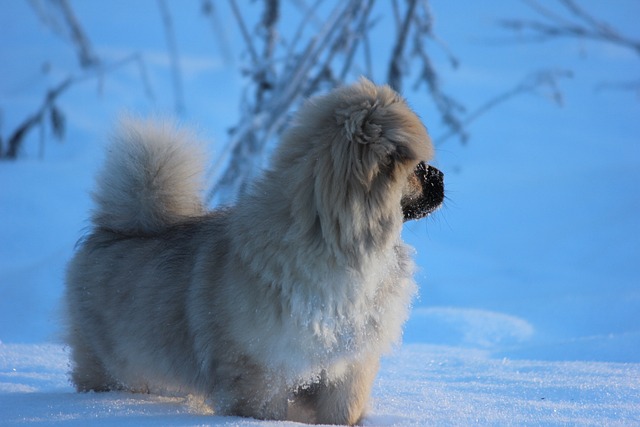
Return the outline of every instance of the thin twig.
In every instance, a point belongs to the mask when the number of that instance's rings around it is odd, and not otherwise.
[[[280,15],[279,8],[279,0],[265,0],[265,9],[262,17],[261,24],[264,36],[264,46],[261,65],[256,71],[253,78],[257,85],[256,102],[256,106],[260,107],[267,92],[273,90],[274,86],[275,71],[273,69],[273,56],[275,49],[277,34],[276,26]]]
[[[408,0],[408,5],[393,51],[389,66],[387,82],[394,89],[399,92],[401,91],[402,62],[404,61],[404,47],[409,34],[412,18],[417,4],[417,0]]]
[[[172,73],[172,80],[174,92],[175,111],[178,115],[182,115],[185,110],[184,96],[183,92],[180,61],[171,15],[166,3],[165,0],[157,0],[158,7],[160,12],[164,28],[171,66]]]
[[[56,99],[72,85],[80,80],[73,77],[68,77],[56,86],[48,91],[40,107],[32,115],[27,117],[9,137],[7,144],[7,150],[1,157],[12,160],[17,158],[18,153],[22,143],[27,133],[31,131],[35,126],[43,122],[45,115],[51,108]]]
[[[246,168],[239,170],[237,164],[244,158],[246,163],[250,161],[249,157],[244,157],[246,147],[238,147],[239,144],[250,145],[255,157],[257,152],[261,151],[271,136],[278,133],[286,120],[287,113],[295,102],[300,100],[304,96],[311,69],[318,64],[319,58],[327,48],[334,45],[331,41],[349,21],[353,10],[357,8],[358,0],[352,0],[348,2],[342,2],[336,6],[323,26],[308,42],[300,55],[294,55],[289,58],[292,62],[285,67],[286,72],[277,78],[274,86],[279,96],[271,98],[261,107],[253,107],[254,115],[248,118],[242,117],[240,126],[234,131],[231,139],[208,174],[211,185],[207,198],[210,203],[215,194],[221,191],[223,187],[228,187],[231,182],[240,187],[244,184],[247,173]],[[225,171],[220,175],[221,167],[228,164]],[[260,131],[260,138],[254,133]],[[225,190],[230,194],[234,191]]]
[[[91,79],[96,79],[117,69],[131,62],[136,62],[143,72],[144,64],[139,54],[133,54],[111,64],[103,65],[99,68],[79,76],[69,76],[52,88],[47,91],[41,104],[35,112],[23,120],[7,139],[7,146],[6,151],[0,151],[0,159],[7,159],[12,160],[16,159],[27,134],[29,133],[37,126],[43,127],[47,114],[51,115],[51,120],[63,120],[61,113],[56,107],[56,101],[68,90],[73,86]],[[145,76],[141,76],[146,94],[153,100],[153,93]],[[62,137],[60,130],[54,129],[54,136],[56,133],[58,138]],[[40,153],[43,154],[42,137],[41,133],[40,149]]]
[[[322,0],[317,0],[312,7],[307,9],[307,11],[304,17],[300,22],[295,32],[286,55],[287,59],[293,57],[298,41],[302,40],[302,35],[307,27],[310,21],[314,21],[316,26],[320,27],[321,24],[316,15],[318,9],[322,2]]]
[[[71,35],[71,39],[77,48],[79,55],[79,59],[80,65],[84,68],[95,66],[99,63],[99,59],[92,51],[89,41],[74,14],[72,9],[66,0],[51,0],[60,9],[65,20],[69,28]]]
[[[311,8],[303,8],[306,12],[294,32],[294,40],[277,45],[268,55],[258,56],[257,43],[269,43],[268,33],[265,29],[264,19],[257,24],[261,38],[250,40],[248,28],[234,0],[229,0],[246,43],[251,61],[249,89],[261,91],[260,86],[265,81],[269,83],[268,96],[250,96],[251,92],[247,89],[241,101],[242,115],[232,133],[230,139],[208,175],[210,185],[207,199],[210,204],[214,197],[217,202],[229,202],[229,196],[237,195],[259,164],[262,154],[272,139],[281,133],[289,121],[291,111],[295,105],[322,88],[330,88],[343,82],[356,69],[360,68],[358,50],[362,45],[367,74],[371,77],[371,56],[368,36],[373,24],[374,0],[348,0],[336,2],[325,18],[322,26],[311,36],[305,38],[307,25],[316,15],[321,0],[316,1]],[[432,34],[432,21],[427,0],[409,0],[402,10],[402,18],[399,18],[399,0],[386,7],[394,7],[398,22],[396,42],[392,56],[395,68],[390,67],[390,74],[398,90],[404,77],[404,62],[411,63],[414,57],[425,64],[423,72],[429,74],[430,92],[445,122],[452,127],[459,123],[457,115],[462,106],[442,91],[435,70],[427,56],[424,60],[418,56],[409,58],[406,45],[412,36],[416,43],[424,44],[425,36],[440,44],[454,67],[458,62],[444,45]],[[426,47],[422,47],[422,53],[426,55]],[[414,17],[420,13],[420,20]],[[268,70],[268,76],[261,75]]]
[[[461,124],[466,128],[473,122],[490,111],[502,104],[522,94],[534,92],[542,86],[548,86],[552,91],[552,97],[556,103],[561,103],[561,95],[557,87],[557,80],[561,78],[568,78],[572,77],[572,72],[565,70],[545,70],[527,76],[519,83],[510,89],[490,99],[481,105],[466,116]],[[436,138],[437,144],[441,144],[458,133],[454,130],[450,130]]]
[[[219,18],[217,10],[212,0],[202,0],[201,5],[201,10],[204,16],[208,17],[212,29],[215,34],[219,49],[225,62],[230,63],[233,61],[233,56],[230,49],[230,44],[227,31],[225,31],[225,27]]]
[[[99,65],[100,61],[97,55],[94,53],[90,42],[67,0],[50,0],[50,3],[55,10],[55,14],[61,17],[64,24],[54,17],[54,13],[47,13],[39,2],[30,0],[29,3],[36,14],[45,26],[49,27],[54,33],[72,44],[76,52],[81,68],[91,68]]]
[[[548,21],[510,19],[501,21],[500,24],[507,29],[517,32],[527,31],[530,35],[519,39],[520,42],[543,42],[561,37],[584,39],[609,43],[633,50],[636,54],[640,55],[640,41],[622,35],[606,22],[597,19],[580,7],[572,0],[558,0],[571,14],[581,22],[577,23],[563,18],[539,5],[535,0],[525,0],[526,3],[540,15]]]
[[[353,59],[360,40],[364,39],[363,35],[366,34],[366,30],[369,16],[371,12],[374,2],[374,0],[368,0],[364,6],[361,6],[360,12],[361,14],[359,22],[354,35],[349,40],[350,47],[348,52],[346,55],[346,59],[341,72],[339,75],[341,80],[345,79],[348,72],[350,71]]]
[[[252,65],[257,66],[258,62],[258,55],[256,50],[253,44],[252,38],[247,28],[239,8],[238,7],[235,0],[228,0],[231,7],[233,14],[240,29],[251,58]]]
[[[415,25],[417,26],[420,33],[426,35],[431,40],[435,42],[445,54],[453,68],[457,68],[459,65],[459,61],[448,46],[434,31],[434,18],[428,1],[422,1],[421,3],[424,16],[423,18],[420,14],[416,13],[414,17]]]

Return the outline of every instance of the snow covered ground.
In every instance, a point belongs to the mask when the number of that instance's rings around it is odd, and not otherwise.
[[[502,425],[509,424],[640,425],[640,103],[638,92],[598,89],[602,83],[638,81],[640,62],[636,53],[608,45],[567,40],[539,45],[495,43],[506,34],[496,29],[496,19],[529,16],[530,10],[517,2],[465,2],[463,14],[456,2],[432,0],[437,32],[461,60],[461,68],[442,74],[444,86],[471,109],[521,81],[528,73],[544,68],[572,69],[573,78],[560,81],[564,104],[559,109],[543,96],[519,96],[472,124],[472,138],[465,147],[452,140],[439,144],[436,165],[446,173],[447,205],[431,219],[406,225],[404,238],[416,247],[421,291],[406,329],[405,344],[383,362],[366,425]],[[21,161],[0,163],[0,425],[40,424],[111,425],[272,425],[277,424],[205,415],[198,401],[119,393],[75,394],[66,379],[67,357],[59,338],[58,310],[64,267],[87,223],[92,177],[100,161],[102,144],[116,114],[124,108],[143,113],[172,110],[169,67],[155,2],[72,2],[98,53],[113,61],[134,50],[143,51],[156,100],[146,100],[135,66],[105,76],[98,95],[95,82],[80,83],[59,101],[67,117],[67,135],[63,145],[47,141],[40,159],[38,134],[29,139]],[[27,2],[6,2],[0,15],[0,131],[3,137],[38,106],[46,89],[63,78],[76,61],[72,49],[40,24]],[[236,70],[217,58],[211,29],[198,14],[197,4],[171,2],[185,74],[186,121],[197,123],[205,137],[224,142],[226,128],[234,124],[241,81]],[[635,38],[640,10],[637,1],[585,1],[580,4]],[[444,132],[425,94],[410,91],[405,94],[436,137]],[[48,73],[40,71],[46,60]]]
[[[613,425],[627,426],[640,424],[640,366],[636,364],[623,364],[596,362],[555,362],[500,360],[488,357],[484,352],[421,344],[403,346],[393,357],[385,360],[374,391],[370,414],[363,422],[366,426],[484,425]],[[38,424],[43,425],[131,425],[194,426],[213,425],[236,426],[292,426],[301,424],[282,422],[264,422],[234,417],[211,416],[197,399],[123,393],[93,393],[77,394],[70,386],[64,373],[67,366],[66,353],[61,346],[49,344],[36,345],[6,344],[0,347],[0,402],[2,410],[0,425]]]

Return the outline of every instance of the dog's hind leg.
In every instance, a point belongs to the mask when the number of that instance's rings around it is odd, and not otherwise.
[[[106,370],[102,362],[84,340],[77,336],[73,336],[71,344],[71,361],[72,367],[71,378],[77,390],[81,392],[94,391],[108,391],[122,388],[113,379]]]

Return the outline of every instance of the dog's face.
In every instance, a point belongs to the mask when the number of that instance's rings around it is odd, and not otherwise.
[[[356,84],[337,89],[327,94],[310,99],[297,114],[294,123],[284,136],[272,169],[289,175],[283,180],[296,186],[289,192],[299,202],[295,208],[297,218],[305,217],[308,224],[320,224],[326,236],[329,229],[336,233],[342,244],[354,246],[353,239],[342,237],[346,230],[372,235],[368,229],[379,227],[380,236],[405,221],[423,218],[438,208],[444,200],[443,173],[427,164],[434,155],[432,143],[425,126],[400,95],[387,86],[377,86],[364,79]]]
[[[420,162],[409,178],[407,184],[401,203],[404,217],[404,221],[419,219],[428,215],[437,209],[442,203],[444,199],[444,174],[436,168]]]

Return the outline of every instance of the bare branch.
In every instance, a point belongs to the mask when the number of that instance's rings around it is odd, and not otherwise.
[[[563,18],[539,5],[535,0],[528,0],[525,2],[544,19],[543,21],[514,19],[504,20],[500,22],[503,27],[514,32],[522,33],[526,37],[520,41],[542,42],[558,38],[570,38],[585,39],[607,43],[630,49],[640,56],[640,41],[621,34],[606,22],[598,20],[579,6],[572,0],[558,0],[572,16],[580,22],[576,22]]]
[[[543,6],[536,0],[523,0],[528,6],[542,16],[546,18],[550,21],[555,23],[560,26],[568,26],[572,25],[572,21],[556,13],[548,8]]]
[[[39,19],[55,33],[72,44],[76,51],[79,63],[82,68],[88,68],[98,66],[100,62],[99,58],[93,51],[90,42],[67,0],[48,0],[54,9],[54,13],[48,13],[44,10],[44,6],[38,1],[34,0],[30,0],[29,3],[34,10]],[[64,23],[61,22],[52,15],[57,14]]]
[[[436,43],[445,54],[453,68],[457,68],[459,65],[459,61],[444,41],[438,37],[434,30],[434,18],[428,1],[421,1],[423,16],[420,14],[416,14],[414,18],[417,31]]]
[[[314,22],[316,26],[320,27],[322,25],[316,15],[318,8],[323,0],[317,0],[312,7],[307,9],[307,13],[305,15],[301,20],[295,33],[292,40],[291,40],[287,54],[287,57],[290,57],[295,54],[295,50],[298,44],[298,41],[302,41],[302,35],[304,31],[310,22]],[[294,3],[298,3],[296,0]]]
[[[55,13],[51,13],[45,9],[47,9],[44,3],[44,0],[28,0],[29,4],[40,21],[47,27],[55,34],[65,40],[69,42],[69,38],[65,30],[65,25],[60,22],[60,18]]]
[[[349,46],[345,62],[339,75],[342,82],[345,79],[352,66],[354,56],[360,40],[362,40],[366,31],[368,20],[370,14],[375,0],[368,0],[364,6],[362,6],[362,10],[358,25],[355,31],[351,33],[351,37],[349,37],[345,44]]]
[[[207,177],[211,186],[207,201],[227,202],[244,188],[254,170],[259,169],[259,163],[266,146],[283,131],[289,121],[291,110],[305,98],[322,89],[329,89],[344,82],[357,70],[360,75],[362,67],[370,77],[372,69],[368,35],[375,24],[371,18],[376,4],[374,0],[348,0],[333,3],[334,7],[323,17],[322,26],[307,38],[306,26],[320,11],[320,0],[316,0],[311,8],[303,8],[306,12],[294,32],[294,39],[287,43],[273,44],[274,25],[264,25],[274,21],[263,18],[269,13],[270,1],[264,0],[264,15],[255,25],[257,37],[252,38],[245,21],[234,1],[229,0],[246,43],[251,61],[251,88],[259,96],[249,97],[246,93],[243,99],[241,117],[231,134],[231,138]],[[389,82],[399,90],[409,65],[417,60],[423,67],[423,77],[446,125],[464,135],[458,116],[463,109],[459,103],[443,92],[435,69],[426,53],[425,40],[433,40],[444,50],[453,66],[457,65],[457,61],[442,42],[432,32],[432,19],[427,0],[409,0],[402,8],[398,0],[382,7],[394,7],[395,14],[400,16],[397,34],[389,68]],[[411,41],[420,48],[409,54],[406,43]],[[361,59],[358,50],[361,46],[364,55]],[[259,55],[261,48],[266,54]]]
[[[74,14],[72,9],[66,0],[49,0],[59,8],[69,28],[72,42],[76,46],[79,57],[80,65],[84,68],[95,66],[99,63],[99,59],[92,51],[89,41]]]
[[[512,88],[490,99],[471,112],[462,120],[461,125],[466,129],[470,124],[500,105],[520,95],[528,93],[535,93],[542,89],[546,89],[550,91],[550,97],[557,105],[562,105],[562,94],[558,86],[558,80],[564,78],[572,78],[572,73],[567,70],[544,70],[526,76],[522,81]],[[437,144],[441,144],[458,133],[454,129],[439,136],[436,140]]]
[[[568,10],[574,14],[574,16],[585,22],[587,26],[592,28],[603,34],[609,34],[614,37],[619,37],[618,33],[608,24],[603,21],[598,20],[581,8],[572,0],[559,0]]]
[[[27,133],[31,131],[35,127],[43,123],[45,116],[52,108],[57,98],[73,84],[77,80],[72,77],[68,77],[52,89],[47,92],[42,104],[35,113],[25,119],[9,137],[7,143],[8,147],[6,153],[0,153],[2,158],[13,160],[16,159],[21,145]]]
[[[417,0],[408,0],[408,4],[396,42],[393,51],[389,66],[387,81],[388,84],[397,91],[401,92],[402,70],[402,63],[404,60],[404,47],[409,34],[412,19],[417,4]]]
[[[597,91],[605,91],[614,90],[635,92],[640,99],[640,80],[634,80],[636,81],[618,82],[603,82],[597,85],[596,88]]]
[[[0,158],[2,158],[4,151],[4,140],[2,136],[3,134],[3,115],[4,111],[0,108]]]
[[[399,5],[398,4],[398,0],[392,0],[391,3],[394,19],[396,31],[396,39],[399,38],[400,34],[400,29],[402,26],[402,22]]]
[[[153,95],[144,71],[144,63],[138,54],[133,54],[112,64],[102,65],[100,68],[79,76],[69,76],[47,91],[41,104],[34,113],[25,118],[10,135],[7,140],[7,149],[0,145],[0,159],[13,160],[17,158],[21,147],[26,137],[34,128],[39,127],[41,132],[40,145],[40,156],[42,156],[44,143],[44,128],[48,118],[54,136],[59,140],[63,138],[65,129],[65,117],[63,113],[57,106],[56,101],[74,85],[92,79],[99,79],[103,76],[131,62],[135,62],[140,69],[142,79],[146,94],[153,99]]]
[[[369,32],[365,31],[363,35],[363,53],[365,64],[366,76],[368,76],[371,80],[375,81],[375,78],[373,74],[372,57],[371,53],[371,49],[369,37]]]
[[[242,114],[228,144],[211,170],[208,178],[211,185],[207,200],[225,203],[242,190],[251,177],[252,171],[258,169],[258,162],[267,145],[286,127],[293,107],[320,89],[328,89],[341,84],[357,71],[371,76],[371,56],[368,35],[375,23],[371,18],[376,4],[374,0],[347,0],[334,3],[334,7],[323,17],[322,26],[312,35],[305,29],[310,21],[318,18],[320,0],[316,0],[311,8],[301,5],[299,0],[292,0],[305,12],[293,34],[294,38],[288,43],[274,44],[275,24],[264,24],[275,20],[264,18],[271,15],[273,6],[269,0],[262,2],[265,8],[262,17],[255,25],[257,37],[252,37],[244,17],[236,5],[236,0],[229,0],[237,23],[243,36],[250,59],[250,69],[244,72],[251,77],[250,87],[258,95],[250,98],[245,94],[242,104]],[[458,62],[433,33],[432,17],[426,0],[409,0],[403,8],[398,0],[385,5],[392,8],[399,24],[388,72],[390,84],[400,91],[405,74],[405,67],[416,60],[422,65],[421,81],[425,81],[446,125],[465,137],[459,115],[464,108],[450,96],[446,95],[439,84],[436,71],[427,55],[423,39],[431,39],[442,47],[454,67]],[[408,52],[406,43],[418,38],[413,52]],[[358,50],[361,46],[363,54],[361,59]],[[265,54],[258,54],[261,48]]]
[[[212,30],[215,33],[218,46],[224,60],[228,63],[233,62],[233,56],[230,49],[230,42],[224,27],[220,20],[217,10],[212,0],[201,0],[201,10],[203,15],[209,18]]]
[[[351,0],[338,3],[317,33],[297,52],[284,58],[282,66],[274,75],[273,90],[278,95],[258,99],[262,104],[251,103],[246,113],[240,120],[239,126],[235,128],[229,143],[209,174],[211,184],[211,190],[208,195],[209,202],[216,193],[219,199],[226,201],[241,190],[250,177],[252,167],[248,166],[256,162],[268,141],[282,130],[287,120],[289,112],[293,105],[301,101],[305,95],[309,93],[309,88],[330,77],[332,73],[327,70],[327,61],[331,61],[344,45],[344,31],[354,20],[354,16],[361,9],[359,0]],[[265,68],[266,64],[260,64],[258,69]],[[218,175],[224,166],[225,171]],[[318,72],[312,73],[315,68]]]
[[[259,61],[257,51],[253,44],[251,36],[247,28],[243,18],[240,10],[237,5],[235,0],[229,0],[232,11],[240,29],[251,58],[252,65],[257,66]]]
[[[185,110],[184,98],[181,73],[180,61],[171,15],[166,3],[165,0],[157,0],[158,7],[160,12],[164,28],[170,60],[172,73],[172,78],[174,93],[175,110],[178,115],[182,115]]]
[[[278,0],[265,0],[265,8],[261,22],[261,29],[264,35],[264,46],[262,58],[262,67],[259,67],[257,71],[254,75],[254,79],[257,84],[256,105],[261,106],[263,100],[266,92],[272,90],[275,84],[275,72],[273,68],[273,58],[277,36],[276,26],[280,15],[279,9],[280,5]]]
[[[311,23],[314,27],[318,28],[322,26],[322,22],[321,21],[316,14],[317,9],[323,0],[315,0],[313,6],[309,7],[304,0],[290,0],[292,4],[305,14],[305,18],[301,22]],[[295,37],[293,41],[297,40]]]
[[[452,134],[458,134],[462,142],[466,142],[468,135],[464,126],[464,121],[458,116],[465,111],[464,107],[454,99],[443,92],[436,72],[429,57],[424,50],[421,44],[416,43],[415,54],[422,59],[422,71],[419,78],[413,88],[418,90],[420,83],[425,82],[433,100],[439,112],[444,125],[450,129]]]
[[[468,135],[463,123],[464,106],[452,97],[444,92],[437,72],[427,51],[426,40],[433,40],[443,49],[453,68],[458,67],[458,61],[448,50],[444,44],[436,36],[433,30],[433,18],[428,3],[424,1],[421,8],[417,10],[412,19],[415,30],[413,36],[413,45],[412,56],[420,61],[421,69],[414,86],[414,90],[418,89],[422,83],[426,84],[427,89],[439,113],[443,123],[453,134],[457,134],[463,143],[467,140]]]

